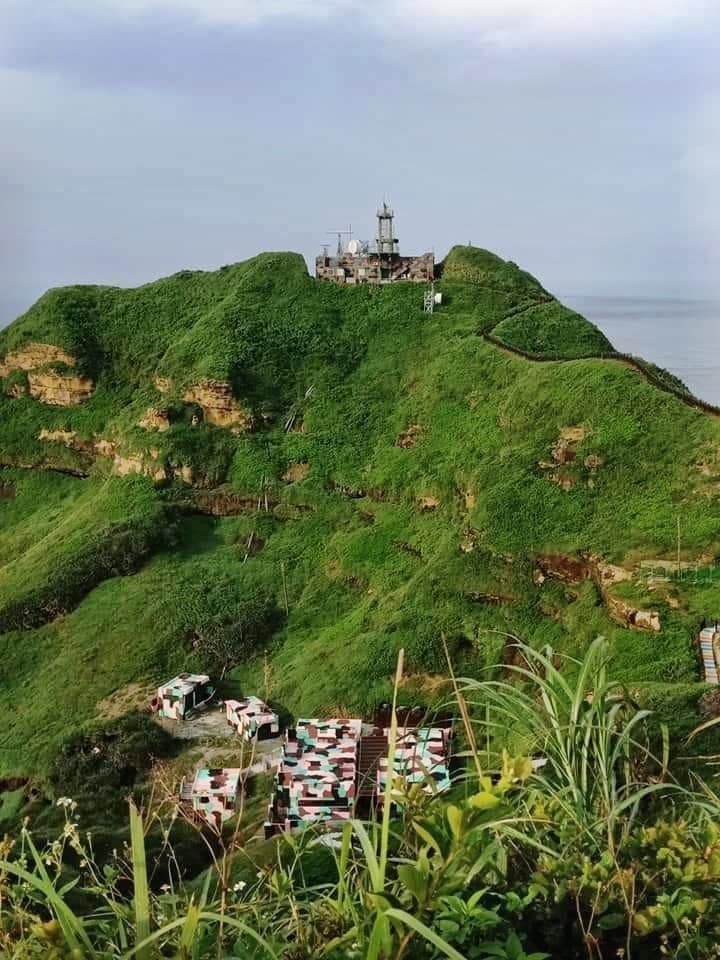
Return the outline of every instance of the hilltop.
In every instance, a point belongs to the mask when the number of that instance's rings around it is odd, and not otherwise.
[[[610,640],[614,675],[671,720],[676,736],[698,721],[696,702],[703,693],[694,637],[702,617],[718,614],[718,594],[711,578],[697,583],[647,577],[643,562],[674,563],[680,516],[682,560],[710,567],[720,549],[720,420],[695,406],[680,383],[618,357],[601,331],[560,303],[527,272],[481,249],[455,246],[441,267],[442,304],[431,316],[422,312],[422,290],[411,284],[349,288],[314,282],[298,254],[273,252],[211,272],[185,271],[132,290],[83,285],[51,290],[0,335],[0,706],[0,776],[44,778],[65,739],[142,701],[141,692],[179,670],[217,665],[229,648],[227,689],[267,693],[290,714],[368,709],[387,697],[397,650],[405,647],[409,674],[404,697],[434,703],[447,695],[441,637],[446,634],[458,673],[475,676],[512,655],[508,635],[577,655],[600,633]]]

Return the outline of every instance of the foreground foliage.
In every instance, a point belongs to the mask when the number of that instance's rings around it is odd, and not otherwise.
[[[694,960],[716,958],[720,932],[720,801],[709,787],[694,793],[674,782],[668,758],[652,754],[646,716],[607,676],[608,644],[598,639],[567,679],[555,666],[553,652],[518,646],[522,662],[504,682],[459,681],[456,691],[457,708],[465,723],[466,766],[449,797],[438,797],[396,779],[378,821],[346,823],[336,835],[310,831],[272,843],[238,844],[236,831],[213,869],[192,883],[183,881],[181,864],[170,859],[162,876],[146,858],[144,834],[149,822],[131,805],[130,841],[125,850],[101,865],[94,861],[91,838],[81,833],[72,800],[62,800],[68,817],[62,836],[40,852],[28,828],[14,841],[6,840],[0,859],[0,949],[9,957],[155,958],[270,957],[296,960],[356,958],[504,958],[508,960],[541,960],[546,957],[649,960],[659,955]],[[514,740],[533,755],[513,758],[501,747]]]

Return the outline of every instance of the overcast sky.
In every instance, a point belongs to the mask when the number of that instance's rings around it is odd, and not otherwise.
[[[291,249],[313,258],[328,231],[350,222],[360,239],[373,235],[375,206],[384,195],[394,203],[401,250],[409,254],[432,248],[441,257],[453,243],[471,241],[519,262],[557,293],[720,297],[720,68],[717,54],[720,8],[714,0],[314,0],[0,0],[0,212],[0,322],[6,321],[49,286],[73,282],[135,284],[187,267],[210,268],[270,249]]]

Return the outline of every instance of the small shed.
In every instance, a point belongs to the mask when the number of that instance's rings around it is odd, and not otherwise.
[[[210,682],[209,675],[182,673],[158,688],[156,696],[152,702],[151,707],[159,716],[169,719],[179,720],[186,719],[192,710],[200,709],[210,704],[215,696],[215,688]]]
[[[192,782],[183,780],[180,790],[180,801],[191,807],[195,816],[206,821],[209,825],[219,830],[236,812],[241,772],[240,768],[219,768],[211,769],[205,768],[197,771]]]
[[[247,741],[268,736],[276,736],[279,732],[279,717],[262,699],[255,696],[251,696],[238,700],[225,700],[226,719],[229,725],[235,728],[240,737]]]

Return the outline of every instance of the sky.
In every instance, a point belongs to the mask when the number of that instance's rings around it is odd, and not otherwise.
[[[343,0],[0,0],[0,324],[9,321],[50,286],[79,282],[135,285],[184,268],[211,268],[269,250],[298,250],[311,261],[332,230],[351,224],[360,240],[373,237],[375,207],[385,197],[394,205],[401,252],[445,254],[453,243],[473,242],[522,264],[558,294],[720,298],[720,67],[716,53],[720,13],[716,0]]]

